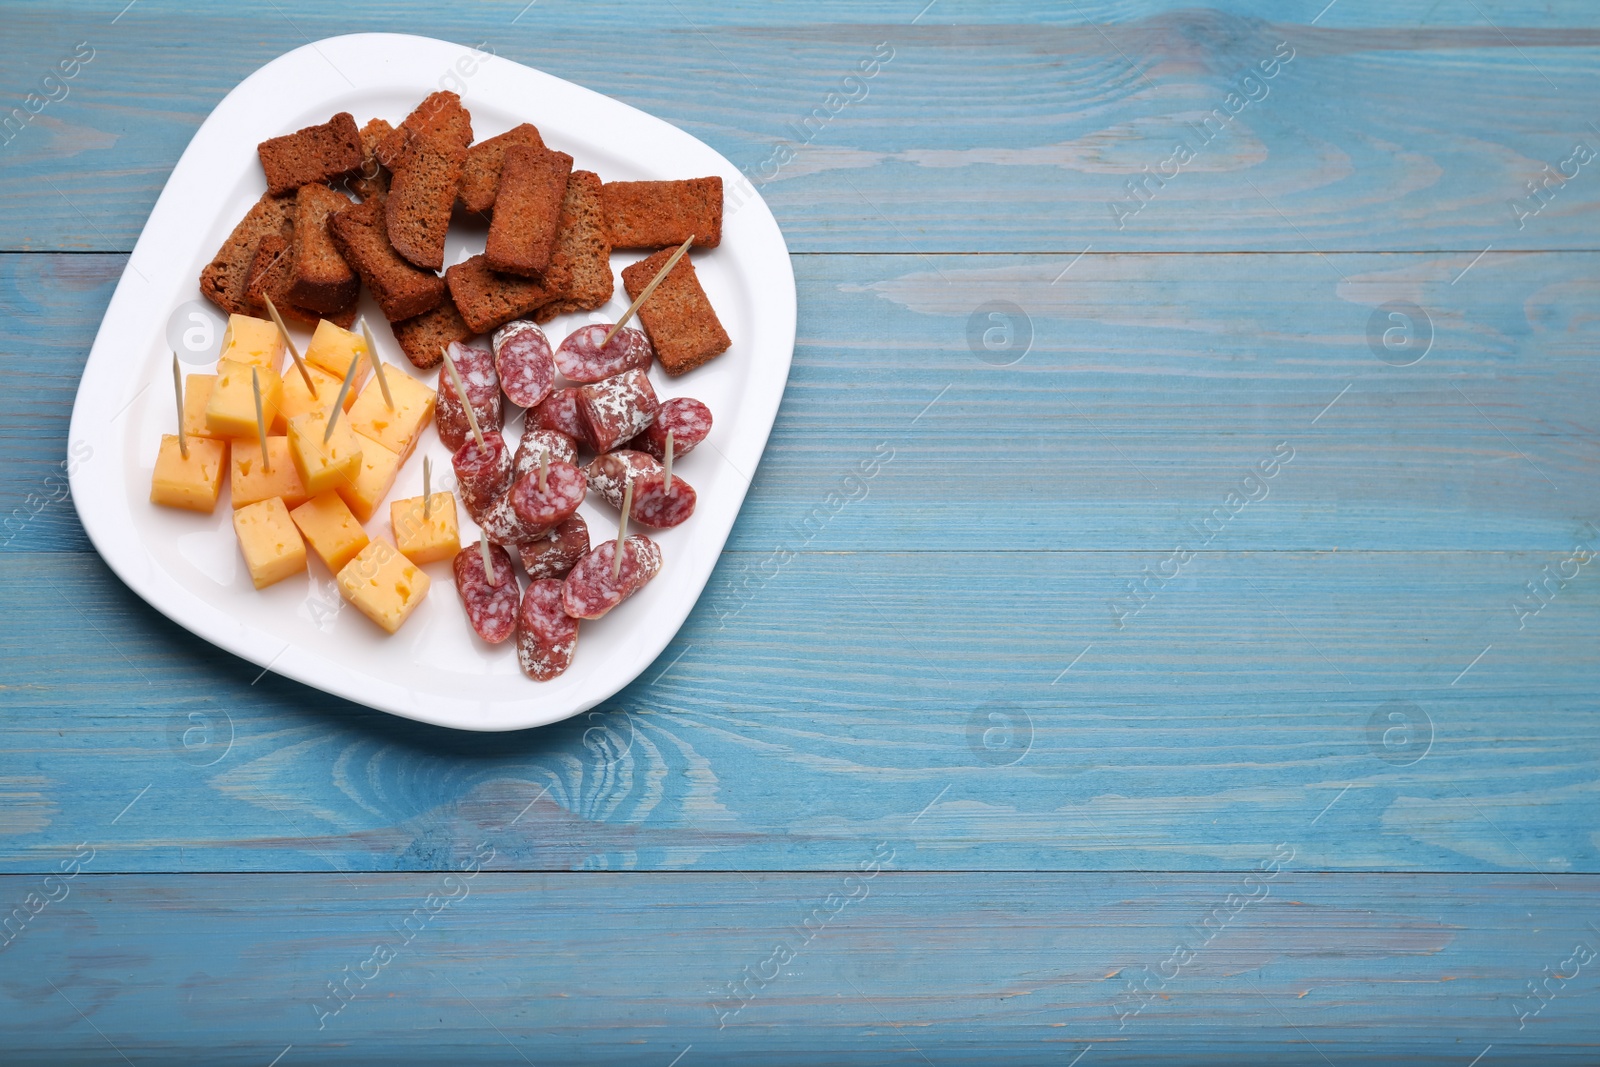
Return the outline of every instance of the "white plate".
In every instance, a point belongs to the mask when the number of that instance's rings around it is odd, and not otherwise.
[[[74,500],[88,536],[113,570],[147,602],[195,634],[253,663],[344,698],[401,716],[455,728],[490,731],[532,727],[570,717],[613,695],[653,662],[683,624],[715,566],[763,450],[787,380],[795,332],[795,288],[787,248],[770,210],[730,162],[694,137],[641,111],[545,73],[464,46],[412,35],[364,34],[325,39],[288,53],[252,74],[223,100],[195,135],[161,194],[114,294],[82,376],[71,424],[72,455],[84,458],[70,478]],[[479,140],[532,121],[548,143],[607,180],[723,176],[727,199],[721,247],[693,253],[696,269],[734,344],[727,353],[679,379],[651,371],[659,396],[693,396],[710,405],[716,421],[708,442],[675,467],[698,490],[698,511],[679,528],[656,532],[666,563],[653,583],[602,620],[583,623],[573,666],[554,682],[536,683],[520,674],[514,643],[490,647],[471,634],[446,561],[426,567],[434,583],[427,600],[392,638],[339,599],[329,573],[313,557],[309,573],[256,592],[238,555],[225,500],[210,517],[150,505],[148,491],[160,434],[175,432],[168,320],[192,310],[199,271],[265,187],[255,148],[261,140],[324,121],[339,110],[398,123],[424,95],[441,87],[461,93]],[[546,327],[554,344],[584,321],[613,321],[627,300],[619,282],[613,304],[592,315],[563,316]],[[388,364],[411,369],[368,294],[362,306]],[[484,235],[455,225],[445,258],[452,264],[482,249]],[[595,544],[615,536],[616,512],[602,504],[583,505]],[[420,494],[421,458],[412,458],[401,474],[391,498]],[[432,454],[436,472],[449,474],[449,456],[431,427],[415,455]],[[367,525],[370,534],[389,537],[386,503]],[[614,271],[640,256],[617,253]],[[463,542],[476,534],[462,511]],[[295,330],[302,349],[310,331]]]

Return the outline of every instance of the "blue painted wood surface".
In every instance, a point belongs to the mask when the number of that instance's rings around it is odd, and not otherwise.
[[[117,3],[12,6],[0,22],[7,99],[18,102],[80,40],[95,50],[66,93],[0,146],[0,444],[0,725],[1,1049],[24,1063],[608,1062],[1095,1063],[1593,1062],[1600,920],[1592,884],[1600,869],[1597,548],[1595,161],[1529,193],[1581,143],[1600,148],[1594,87],[1600,20],[1588,3],[1165,2],[583,5]],[[303,39],[375,28],[478,42],[676,121],[753,173],[858,59],[886,40],[894,58],[762,188],[796,252],[800,337],[783,410],[724,559],[690,621],[654,668],[594,715],[525,735],[470,736],[397,721],[284,681],[198,642],[132,597],[91,551],[57,480],[77,377],[126,254],[187,137],[239,78]],[[1176,178],[1126,191],[1236,87],[1254,95]],[[1240,79],[1282,42],[1295,52],[1257,89]],[[326,984],[378,968],[341,1011]],[[483,842],[494,854],[465,894],[459,868]],[[845,480],[869,456],[881,461],[869,482]],[[435,906],[411,940],[393,929]]]

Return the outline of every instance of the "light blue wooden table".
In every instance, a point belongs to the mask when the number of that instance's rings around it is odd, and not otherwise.
[[[9,1064],[625,1063],[630,1064],[1591,1064],[1600,1060],[1600,653],[1600,425],[1600,92],[1600,9],[1585,0],[1238,0],[1203,9],[1163,0],[569,3],[110,2],[6,5],[0,162],[0,503],[8,516],[0,555],[0,1059]],[[209,109],[250,70],[305,41],[356,30],[403,30],[479,45],[637,105],[702,137],[759,179],[793,249],[801,318],[794,368],[773,438],[721,566],[663,660],[595,715],[525,735],[474,736],[421,727],[326,697],[205,646],[148,608],[111,576],[87,543],[58,479],[76,380],[117,277],[170,168]],[[64,85],[41,80],[80,48],[93,54]],[[844,81],[876,52],[875,77]]]

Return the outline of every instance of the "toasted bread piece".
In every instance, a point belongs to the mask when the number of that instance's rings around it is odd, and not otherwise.
[[[486,239],[485,254],[491,267],[498,271],[539,279],[549,267],[560,222],[560,212],[573,162],[571,155],[542,148],[511,146],[505,151],[493,217]]]
[[[474,336],[474,332],[465,322],[453,302],[447,299],[438,308],[411,319],[392,324],[392,331],[410,361],[419,369],[430,369],[442,362],[441,349],[453,342],[465,342]]]
[[[498,189],[505,152],[509,147],[518,146],[541,148],[545,147],[537,128],[532,124],[524,123],[503,134],[471,146],[463,171],[458,192],[459,203],[465,210],[486,215],[492,211]]]
[[[377,146],[383,138],[393,132],[394,127],[384,119],[374,118],[361,128],[360,137],[363,154],[363,161],[360,173],[346,184],[362,200],[381,199],[387,195],[390,182],[390,172],[377,158]]]
[[[610,300],[614,290],[614,279],[610,264],[610,249],[601,193],[601,180],[592,172],[579,170],[571,173],[562,205],[561,225],[553,258],[570,263],[571,279],[563,298],[546,305],[535,314],[536,321],[547,322],[558,314],[598,309]]]
[[[279,235],[271,234],[262,238],[258,244],[247,275],[246,293],[248,309],[245,313],[258,318],[270,318],[263,295],[270,296],[274,305],[286,321],[300,323],[314,327],[321,319],[325,318],[346,329],[355,321],[359,288],[345,306],[325,311],[304,307],[293,302],[288,293],[292,276],[293,242]]]
[[[563,272],[565,277],[561,285],[543,283],[531,279],[495,272],[490,269],[485,255],[480,254],[449,268],[444,275],[451,297],[468,327],[475,333],[486,333],[507,322],[530,314],[564,295],[564,283],[570,280],[570,270],[562,271],[554,262],[547,276],[553,284]]]
[[[398,170],[405,155],[420,138],[439,138],[464,150],[472,144],[471,114],[461,104],[459,94],[442,90],[426,97],[401,124],[377,143],[376,153],[379,161],[393,170]]]
[[[258,144],[258,152],[267,180],[269,193],[278,195],[290,192],[308,183],[337,181],[360,172],[362,155],[360,134],[349,112],[339,112],[325,124],[303,128],[295,133],[270,139]]]
[[[249,279],[249,270],[258,244],[262,238],[271,235],[287,237],[292,229],[295,201],[294,197],[276,197],[269,193],[263,195],[234,228],[211,262],[201,272],[199,285],[202,295],[230,314],[252,314],[246,290]]]
[[[349,307],[359,295],[360,280],[338,252],[328,232],[328,217],[350,204],[350,200],[342,194],[324,185],[314,183],[302,186],[296,197],[289,280],[286,295],[291,302],[316,311],[333,312]]]
[[[612,246],[619,248],[659,248],[679,245],[693,234],[695,247],[715,247],[720,244],[723,210],[723,190],[721,176],[684,180],[606,182],[602,190]]]
[[[372,200],[344,208],[329,219],[330,231],[339,251],[367,285],[387,319],[392,322],[412,318],[436,307],[445,299],[444,281],[431,272],[419,269],[400,257],[391,246],[386,232],[384,203]]]
[[[730,348],[731,342],[701,286],[690,258],[685,255],[668,273],[637,313],[652,343],[661,366],[669,375],[678,376],[703,364]],[[636,299],[670,257],[673,250],[664,249],[622,270],[623,283],[631,299]]]
[[[416,139],[393,174],[385,203],[387,231],[391,245],[406,260],[419,267],[434,271],[443,267],[445,239],[467,150],[443,137],[424,136]]]

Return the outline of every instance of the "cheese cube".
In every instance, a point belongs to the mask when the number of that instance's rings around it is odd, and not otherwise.
[[[275,497],[236,510],[233,514],[233,523],[243,555],[256,590],[262,589],[306,569],[306,554],[305,545],[283,501]]]
[[[401,465],[399,455],[375,441],[355,432],[361,451],[360,467],[354,479],[336,486],[336,490],[360,521],[368,521],[392,487]]]
[[[287,436],[268,436],[266,457],[271,471],[263,463],[259,440],[241,438],[232,443],[232,507],[236,510],[275,497],[281,498],[287,508],[297,507],[308,498],[291,455]]]
[[[206,438],[192,438],[187,439],[188,457],[184,458],[177,435],[163,435],[152,478],[150,497],[151,503],[206,513],[212,513],[219,496],[221,484],[228,460],[228,442]]]
[[[231,314],[223,337],[219,359],[251,364],[276,373],[280,372],[285,349],[283,336],[273,321],[237,314]]]
[[[354,483],[359,475],[361,464],[361,440],[349,427],[346,418],[338,418],[331,436],[324,442],[327,420],[312,413],[295,417],[288,423],[288,435],[293,461],[308,494],[313,495]]]
[[[185,434],[191,438],[215,436],[207,429],[205,419],[205,409],[217,378],[215,374],[197,374],[186,375],[184,390],[183,425]]]
[[[319,414],[324,423],[341,386],[341,381],[316,368],[308,366],[307,370],[316,386],[317,394],[313,397],[298,369],[291,366],[283,377],[283,395],[281,403],[281,415],[284,422],[301,414]]]
[[[336,573],[370,543],[368,535],[339,496],[330,492],[312,498],[291,511],[291,517],[309,545],[331,572]]]
[[[453,559],[460,549],[456,504],[452,492],[432,493],[427,518],[423,514],[423,498],[419,496],[395,501],[390,504],[391,524],[397,549],[414,563],[419,565],[444,559]]]
[[[375,379],[369,383],[349,410],[350,424],[357,432],[382,444],[402,457],[402,462],[409,457],[424,428],[433,420],[436,398],[435,390],[402,370],[390,366],[386,371],[394,406],[392,410],[385,404],[381,388]]]
[[[364,339],[360,334],[345,330],[324,318],[319,323],[304,356],[305,362],[336,377],[341,384],[349,370],[352,359],[360,359],[360,364],[350,388],[350,395],[358,394],[370,371],[370,363]]]
[[[338,572],[336,579],[343,596],[370,619],[391,634],[395,633],[426,596],[430,583],[430,578],[385,541],[374,540]]]
[[[259,378],[265,420],[269,433],[278,425],[283,392],[282,380],[276,372],[251,364],[225,360],[218,364],[218,374],[205,408],[205,421],[209,432],[216,436],[232,438],[256,438],[258,431],[252,376],[253,369]]]

